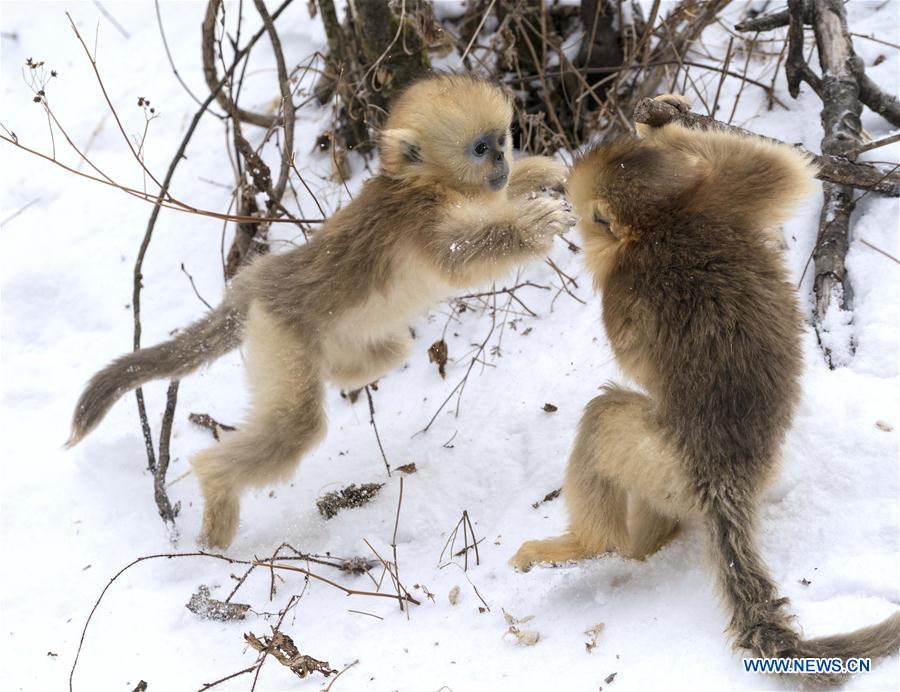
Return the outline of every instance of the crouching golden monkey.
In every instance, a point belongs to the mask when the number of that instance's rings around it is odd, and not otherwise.
[[[323,385],[327,380],[345,388],[359,388],[404,362],[410,346],[408,323],[428,307],[467,286],[500,277],[516,265],[546,252],[553,237],[576,223],[566,201],[528,193],[542,186],[562,187],[568,172],[565,166],[543,156],[512,160],[509,127],[514,113],[508,95],[491,84],[468,77],[444,75],[414,83],[393,105],[380,139],[381,170],[346,207],[337,212],[307,244],[287,253],[263,256],[236,276],[220,306],[167,342],[123,356],[91,378],[75,409],[70,447],[91,431],[122,394],[152,379],[183,376],[244,343],[252,396],[250,413],[236,431],[223,434],[220,443],[197,454],[191,461],[205,498],[201,543],[227,548],[238,528],[240,495],[244,489],[290,478],[300,460],[324,435]]]
[[[797,633],[755,544],[754,524],[758,495],[773,468],[798,399],[801,370],[801,315],[782,258],[768,234],[808,192],[813,171],[805,157],[788,147],[725,132],[690,130],[673,123],[657,129],[642,128],[643,139],[624,139],[588,152],[575,165],[568,185],[585,241],[586,262],[602,295],[604,326],[619,364],[647,394],[613,385],[587,405],[566,470],[563,490],[571,523],[565,536],[524,543],[510,562],[524,571],[533,563],[578,560],[609,551],[640,560],[656,550],[673,534],[680,520],[700,519],[706,526],[720,586],[732,613],[730,631],[738,646],[764,657],[874,657],[895,652],[900,644],[900,615],[850,634],[805,640]]]

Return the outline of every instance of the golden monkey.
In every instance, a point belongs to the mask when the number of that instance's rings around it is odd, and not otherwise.
[[[564,536],[524,543],[509,562],[524,571],[533,563],[584,559],[610,550],[639,560],[654,552],[674,534],[680,521],[699,519],[706,525],[718,580],[731,614],[730,631],[737,645],[763,657],[877,657],[900,648],[900,614],[852,633],[804,641],[798,633],[757,550],[753,529],[759,493],[771,475],[798,400],[801,359],[802,318],[782,258],[769,233],[808,192],[813,171],[803,156],[786,146],[723,132],[690,130],[674,123],[657,129],[641,128],[644,139],[625,139],[592,150],[575,163],[568,186],[585,240],[586,261],[602,299],[604,326],[620,366],[646,393],[610,385],[586,406],[565,474],[563,490],[571,525]]]
[[[509,128],[513,115],[511,101],[498,87],[467,77],[444,74],[415,83],[394,103],[379,142],[381,170],[348,205],[336,213],[307,244],[284,254],[264,256],[243,270],[230,285],[220,306],[167,342],[120,357],[92,378],[76,406],[69,445],[74,445],[93,429],[120,395],[152,379],[183,376],[245,343],[252,400],[247,418],[237,431],[224,434],[220,443],[195,455],[191,462],[205,498],[201,543],[227,548],[239,525],[239,497],[246,486],[260,486],[290,478],[300,460],[324,435],[323,384],[327,381],[352,390],[375,380],[405,361],[411,342],[407,323],[434,303],[451,296],[461,288],[499,277],[521,262],[546,252],[554,236],[576,223],[567,201],[529,194],[541,186],[562,187],[568,169],[547,157],[531,157],[513,161]]]

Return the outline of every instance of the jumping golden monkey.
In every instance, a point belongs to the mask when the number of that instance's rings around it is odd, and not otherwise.
[[[570,530],[563,536],[523,544],[510,563],[525,571],[532,563],[577,560],[611,551],[639,560],[655,551],[672,536],[680,520],[700,519],[707,527],[720,585],[732,614],[730,630],[738,645],[762,657],[877,657],[900,648],[900,614],[854,633],[810,640],[801,639],[760,556],[753,536],[758,495],[772,472],[798,400],[801,359],[802,318],[782,258],[769,233],[808,192],[813,171],[806,158],[788,147],[725,132],[692,130],[671,123],[655,130],[640,126],[644,139],[625,139],[592,150],[576,162],[568,186],[585,240],[586,262],[601,293],[605,329],[620,366],[646,393],[610,385],[586,407],[566,471],[563,490],[570,516]]]
[[[353,390],[373,381],[405,361],[411,341],[407,325],[415,316],[464,287],[500,277],[516,265],[547,251],[554,235],[574,225],[576,219],[566,201],[528,194],[542,186],[561,187],[567,174],[565,166],[543,156],[512,160],[509,127],[514,113],[509,98],[499,88],[470,77],[443,75],[416,82],[394,103],[380,140],[381,172],[366,183],[353,201],[335,214],[307,244],[284,254],[267,254],[242,271],[227,290],[220,306],[167,342],[123,356],[93,377],[75,408],[70,447],[92,430],[121,395],[151,379],[181,377],[244,343],[253,401],[248,415],[237,431],[223,434],[220,443],[197,454],[191,461],[205,498],[201,543],[227,548],[239,525],[239,497],[244,489],[290,478],[300,460],[324,435],[323,386],[325,380]]]

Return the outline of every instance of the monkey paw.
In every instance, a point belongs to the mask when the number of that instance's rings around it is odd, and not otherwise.
[[[508,560],[508,564],[518,571],[524,572],[528,572],[535,563],[540,561],[540,551],[538,548],[543,541],[534,540],[525,542],[513,556]]]
[[[509,560],[509,564],[520,571],[526,572],[536,563],[546,563],[555,566],[592,557],[597,554],[586,549],[570,532],[561,536],[540,540],[535,540],[524,542],[514,556]]]
[[[572,205],[566,200],[561,198],[541,197],[533,197],[525,200],[521,205],[520,220],[524,227],[535,230],[545,237],[548,237],[566,232],[577,224],[577,218],[573,211]]]
[[[654,100],[673,106],[681,112],[688,112],[690,109],[691,103],[690,99],[683,95],[675,94],[661,94],[654,97]]]

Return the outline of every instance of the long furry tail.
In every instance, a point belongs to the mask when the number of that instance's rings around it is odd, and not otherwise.
[[[845,634],[803,640],[792,625],[792,618],[785,610],[787,599],[778,597],[777,589],[756,549],[753,532],[752,501],[731,497],[724,493],[712,493],[705,504],[710,527],[712,547],[722,589],[732,612],[730,627],[736,646],[750,650],[755,656],[769,658],[876,658],[897,652],[900,647],[900,613],[896,613],[880,623]],[[810,683],[833,684],[843,681],[845,677],[824,673],[808,676]]]
[[[202,365],[218,358],[240,345],[244,311],[226,299],[220,306],[184,329],[171,340],[121,356],[92,377],[77,403],[73,417],[70,437],[64,446],[73,447],[98,425],[111,407],[122,395],[151,380],[163,378],[179,378],[193,371]]]

